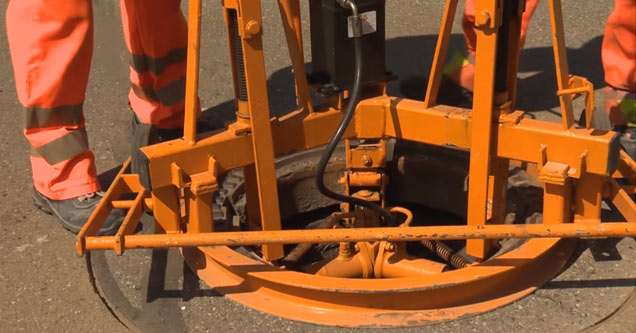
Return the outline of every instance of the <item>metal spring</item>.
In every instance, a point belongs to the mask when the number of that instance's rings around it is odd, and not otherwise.
[[[238,99],[241,101],[247,101],[248,99],[247,86],[246,82],[244,61],[243,48],[243,44],[239,32],[237,13],[235,9],[228,9],[228,15],[229,23],[232,37],[234,57],[235,65],[237,71],[238,85]]]
[[[301,243],[293,249],[290,253],[286,255],[282,261],[282,263],[286,266],[292,265],[298,262],[314,245],[313,243]]]
[[[463,268],[469,265],[470,263],[468,260],[456,254],[454,254],[451,248],[441,242],[437,241],[426,240],[422,240],[421,244],[436,254],[441,258],[456,268]]]
[[[282,264],[288,266],[296,264],[315,244],[311,243],[300,243],[289,253],[282,259]],[[349,216],[350,213],[338,214],[334,214],[327,220],[322,221],[315,229],[328,229],[332,228],[336,226],[339,220],[345,216]]]

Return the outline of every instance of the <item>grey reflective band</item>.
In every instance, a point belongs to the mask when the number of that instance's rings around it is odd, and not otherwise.
[[[24,129],[34,129],[65,126],[76,126],[81,123],[82,119],[83,104],[79,104],[75,105],[69,105],[52,108],[46,108],[34,106],[25,107],[24,112],[25,116]]]
[[[85,128],[81,128],[73,131],[42,146],[38,147],[32,147],[30,155],[44,158],[48,164],[53,165],[76,156],[88,150],[88,137]]]
[[[142,88],[132,83],[132,88],[135,94],[141,98],[153,102],[158,102],[165,106],[170,106],[182,101],[185,95],[185,77],[182,76],[181,78],[163,87],[156,90],[152,88]]]
[[[176,63],[180,63],[186,61],[187,48],[176,49],[161,57],[154,58],[144,55],[132,54],[131,65],[134,70],[138,73],[142,73],[149,71],[155,75],[159,75],[169,66]]]

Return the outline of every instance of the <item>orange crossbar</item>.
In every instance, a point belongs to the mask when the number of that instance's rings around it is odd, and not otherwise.
[[[513,225],[442,226],[395,228],[362,228],[319,230],[250,231],[246,232],[220,232],[192,234],[122,235],[126,249],[141,248],[160,248],[214,246],[237,246],[269,244],[326,243],[349,242],[444,240],[479,239],[528,238],[548,238],[552,237],[569,238],[596,237],[631,237],[636,236],[636,222],[610,222],[606,223],[584,223]],[[87,237],[78,241],[78,254],[84,254],[86,250],[102,250],[113,249],[118,241],[112,236],[103,237]]]

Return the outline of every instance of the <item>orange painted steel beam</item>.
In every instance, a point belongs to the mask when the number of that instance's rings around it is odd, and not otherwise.
[[[140,221],[141,216],[143,213],[143,201],[147,195],[146,189],[140,186],[140,190],[133,202],[131,209],[129,209],[119,229],[114,237],[116,242],[115,252],[120,255],[123,254],[125,248],[124,239],[125,235],[132,234],[137,227]]]
[[[620,186],[614,179],[609,179],[610,191],[611,189],[610,199],[613,204],[624,217],[629,219],[629,217],[636,219],[636,203],[631,199],[631,195],[634,193],[634,187],[630,185],[631,189],[631,193],[627,191],[624,187]]]
[[[511,111],[515,109],[516,96],[518,79],[517,78],[520,56],[521,50],[523,46],[520,47],[520,37],[523,11],[525,11],[525,0],[514,0],[519,3],[518,12],[510,18],[509,24],[508,49],[507,58],[508,68],[507,72],[508,76],[507,77],[508,99],[510,102]]]
[[[87,236],[95,236],[103,225],[111,210],[112,204],[105,200],[101,200],[90,216],[88,221],[92,221],[94,223],[86,223],[82,228],[78,234],[78,239]],[[116,176],[113,182],[106,192],[104,196],[109,197],[119,198],[121,194],[129,190],[128,192],[132,192],[130,188],[127,185],[124,173],[130,164],[130,157],[123,163],[122,167]]]
[[[436,47],[433,60],[427,88],[424,104],[427,109],[437,104],[437,97],[441,80],[444,63],[446,59],[446,56],[454,19],[457,7],[458,0],[447,0],[444,10]]]
[[[194,144],[196,140],[196,120],[199,106],[198,99],[199,73],[200,47],[201,17],[202,0],[192,0],[189,2],[188,19],[188,39],[186,73],[185,111],[184,126],[184,140],[189,144]]]
[[[155,233],[172,233],[179,232],[181,229],[182,214],[180,202],[180,190],[174,186],[164,186],[166,187],[156,188],[151,191],[152,205],[152,211],[155,222]]]
[[[310,113],[313,113],[313,107],[310,96],[310,91],[305,70],[305,65],[303,52],[301,20],[299,2],[298,0],[278,0],[278,4],[282,21],[282,23],[286,38],[294,77],[296,85],[297,105]]]
[[[569,72],[566,52],[561,1],[559,0],[549,0],[550,14],[553,46],[555,62],[557,83],[559,91],[561,91],[569,88]],[[560,95],[559,98],[562,114],[563,130],[569,130],[574,124],[574,120],[572,100],[572,95]]]
[[[572,199],[573,213],[573,218],[576,223],[592,223],[601,221],[601,208],[603,189],[606,183],[607,177],[598,175],[585,173],[579,178],[574,186],[574,191]]]
[[[618,166],[616,171],[612,177],[619,178],[624,178],[631,181],[632,183],[636,182],[636,163],[624,150],[620,150],[620,158]]]
[[[509,160],[492,156],[489,173],[488,186],[488,192],[487,213],[486,218],[489,224],[504,224],[507,213],[507,194],[509,170]]]
[[[496,149],[493,154],[503,158],[535,163],[539,163],[541,145],[547,145],[546,154],[548,160],[576,167],[580,162],[580,153],[587,150],[586,172],[605,175],[612,171],[609,163],[612,159],[612,139],[616,133],[594,129],[573,128],[567,133],[563,132],[560,124],[530,119],[521,119],[518,124],[499,124]],[[393,97],[378,97],[361,101],[356,112],[356,122],[377,122],[377,111],[381,111],[386,117],[384,130],[385,136],[452,148],[471,149],[472,119],[471,110],[441,105],[426,109],[423,102]],[[208,137],[200,139],[195,145],[188,145],[182,140],[175,140],[141,148],[148,158],[153,189],[171,185],[170,173],[171,163],[176,162],[188,175],[206,171],[208,156],[214,156],[217,160],[220,174],[231,169],[244,166],[254,162],[250,134],[236,135],[228,131],[220,131]],[[342,113],[334,109],[322,109],[305,117],[299,110],[271,122],[275,154],[279,156],[297,150],[313,148],[327,143],[342,118]],[[355,137],[355,127],[353,122],[344,134],[345,139]],[[291,136],[298,140],[288,140]]]
[[[496,115],[494,98],[495,76],[497,61],[497,43],[500,21],[496,12],[488,8],[493,1],[477,0],[475,4],[477,16],[488,16],[492,27],[478,23],[476,32],[478,49],[475,56],[475,75],[472,120],[472,127],[469,172],[467,222],[468,226],[484,225],[486,221],[492,142],[497,133],[498,128],[493,124],[493,119]],[[490,250],[489,242],[478,239],[467,240],[466,249],[467,254],[481,259],[485,258]]]
[[[616,237],[631,237],[636,236],[636,222],[609,222],[600,224],[596,223],[575,224],[571,223],[561,224],[496,225],[462,226],[444,226],[397,228],[362,228],[319,230],[293,230],[271,231],[229,232],[201,233],[197,234],[130,235],[122,236],[125,240],[126,248],[161,248],[211,246],[240,246],[270,244],[327,243],[348,242],[401,241],[481,239],[528,238],[547,238]],[[115,238],[111,236],[85,238],[83,243],[85,247],[79,246],[78,250],[81,255],[87,250],[101,250],[112,249],[115,245]]]
[[[262,36],[262,16],[260,3],[256,1],[247,6],[248,0],[239,0],[238,22],[243,28],[241,32],[248,99],[252,144],[260,214],[260,219],[263,230],[281,230],[281,220],[274,159],[275,159],[274,146],[268,101],[265,65]],[[282,245],[263,245],[262,251],[265,259],[270,261],[283,258],[284,254]]]
[[[612,156],[620,150],[613,149],[616,142],[612,142],[615,132],[581,128],[573,128],[565,134],[560,124],[531,119],[522,119],[517,123],[503,123],[498,125],[497,144],[493,143],[493,155],[503,158],[536,163],[540,162],[540,153],[541,145],[546,145],[546,160],[567,164],[575,168],[579,166],[581,154],[587,150],[585,172],[601,175],[611,175],[611,161],[618,160],[618,156]],[[472,148],[471,138],[473,131],[474,121],[471,110],[441,105],[426,110],[423,102],[393,97],[379,97],[361,101],[358,107],[356,117],[365,118],[363,122],[377,121],[367,109],[383,108],[386,118],[386,136],[440,146],[467,150]]]
[[[176,163],[187,174],[197,174],[207,170],[209,156],[215,156],[220,173],[255,162],[252,146],[252,133],[246,133],[237,136],[230,131],[218,131],[205,138],[199,139],[194,145],[190,145],[179,139],[141,148],[149,161],[150,176],[153,189],[172,185],[170,173],[172,163]],[[279,156],[297,150],[313,148],[327,143],[330,139],[342,118],[342,113],[334,109],[322,109],[305,117],[299,110],[271,122],[275,154]],[[345,137],[350,137],[354,135],[354,124],[352,123],[345,133]],[[288,140],[292,136],[296,140]]]
[[[154,145],[140,148],[149,159],[150,177],[153,189],[173,185],[171,174],[171,166],[174,162],[188,175],[201,173],[207,171],[209,156],[213,156],[217,161],[217,165],[219,169],[219,174],[237,167],[253,163],[253,157],[251,135],[237,136],[227,130],[204,139],[199,140],[193,145],[189,145],[182,140],[173,140]]]

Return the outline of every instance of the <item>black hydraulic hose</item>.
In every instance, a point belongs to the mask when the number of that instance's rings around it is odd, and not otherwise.
[[[362,199],[344,195],[334,192],[327,188],[324,182],[324,175],[326,167],[336,147],[340,141],[354,114],[355,110],[360,98],[362,69],[361,32],[361,20],[356,5],[350,0],[337,0],[340,5],[351,10],[353,14],[353,35],[355,62],[354,82],[343,118],[332,138],[328,144],[319,162],[316,180],[316,184],[320,192],[327,197],[338,201],[345,202],[370,209],[382,216],[387,224],[391,226],[396,225],[390,212],[379,205],[369,201]]]

